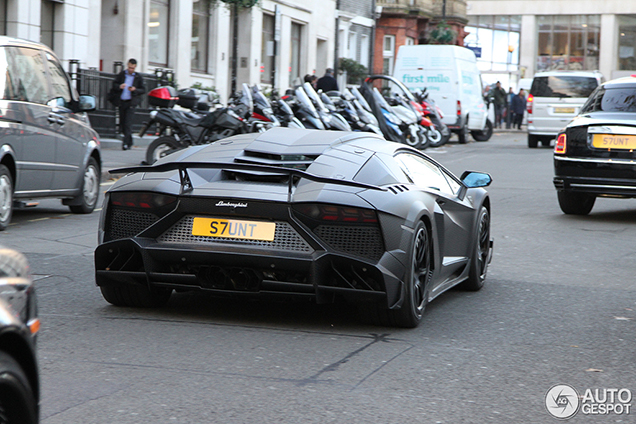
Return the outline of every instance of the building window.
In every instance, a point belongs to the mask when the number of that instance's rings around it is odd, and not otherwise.
[[[168,66],[168,53],[169,21],[170,5],[169,0],[151,0],[150,5],[150,18],[148,23],[149,31],[149,63],[156,66]]]
[[[49,0],[41,0],[41,9],[40,13],[41,17],[40,23],[40,42],[46,45],[52,49],[55,49],[54,43],[55,25],[55,17],[56,3]],[[0,6],[1,24],[6,28],[6,15],[3,15],[6,10],[6,1],[1,1]],[[6,31],[1,33],[6,35]]]
[[[297,78],[300,78],[301,49],[301,38],[302,26],[296,23],[292,23],[291,28],[291,49],[290,78],[290,85],[293,85],[293,81]]]
[[[410,37],[406,37],[406,40],[405,45],[410,46],[414,45],[415,44],[414,39],[415,38]]]
[[[479,69],[485,72],[494,72],[513,73],[519,71],[519,50],[521,17],[516,15],[509,16],[475,16],[470,18],[469,25],[464,29],[468,34],[464,40],[464,45],[475,52]]]
[[[395,55],[395,35],[385,35],[383,39],[383,68],[382,73],[386,75],[392,74]]]
[[[6,20],[7,12],[7,0],[0,0],[0,35],[7,35],[6,27],[6,23],[7,19]]]
[[[208,69],[208,45],[209,33],[210,11],[210,4],[209,0],[193,0],[192,32],[191,51],[191,70],[207,73]]]
[[[360,58],[360,63],[364,66],[368,68],[369,68],[369,58],[370,54],[369,49],[370,49],[369,40],[369,36],[367,35],[361,35]]]
[[[618,17],[619,30],[618,57],[618,70],[636,70],[636,15],[623,15]]]
[[[354,32],[349,31],[348,38],[348,58],[355,60],[357,59],[357,34]]]
[[[275,43],[274,39],[275,31],[275,16],[273,15],[263,14],[263,29],[261,52],[261,59],[262,63],[261,70],[260,83],[273,84],[273,79],[272,81],[274,66],[274,49]]]
[[[554,70],[593,70],[599,68],[600,26],[600,15],[564,15],[562,16],[541,16],[537,17],[538,25],[538,46],[537,71]]]

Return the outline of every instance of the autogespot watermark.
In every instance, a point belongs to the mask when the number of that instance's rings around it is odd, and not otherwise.
[[[632,392],[628,389],[606,388],[586,389],[582,395],[572,386],[564,384],[560,384],[554,386],[547,391],[545,398],[545,405],[548,412],[555,418],[565,420],[573,417],[579,412],[585,415],[627,415],[631,413]]]

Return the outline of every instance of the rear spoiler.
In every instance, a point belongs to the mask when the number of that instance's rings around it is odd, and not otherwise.
[[[180,179],[181,188],[180,195],[193,191],[193,186],[187,171],[189,168],[210,169],[218,169],[240,171],[247,171],[289,175],[288,194],[291,198],[294,177],[307,179],[311,181],[328,184],[334,184],[373,190],[386,191],[387,189],[374,185],[348,180],[320,176],[296,169],[288,168],[283,168],[275,166],[237,163],[199,162],[172,162],[158,165],[128,167],[109,170],[109,174],[136,173],[142,172],[149,173],[157,173],[178,170]]]

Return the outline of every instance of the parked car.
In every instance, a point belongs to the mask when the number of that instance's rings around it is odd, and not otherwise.
[[[40,327],[40,323],[37,313],[37,305],[35,291],[32,283],[26,258],[20,252],[0,246],[0,422],[10,424],[35,424],[39,422],[39,380],[36,353],[36,337]]]
[[[294,297],[328,303],[343,299],[358,303],[361,313],[375,323],[405,327],[417,327],[428,302],[455,285],[474,292],[483,286],[492,253],[490,230],[490,201],[485,187],[492,181],[488,173],[466,172],[461,180],[422,152],[403,144],[389,142],[372,133],[275,128],[261,134],[238,135],[216,144],[194,147],[156,161],[152,167],[136,167],[117,170],[128,173],[107,192],[99,232],[99,244],[95,252],[96,281],[106,301],[118,306],[147,307],[166,305],[173,291],[203,291],[221,296]]]
[[[558,133],[580,112],[581,108],[591,94],[604,80],[602,74],[597,71],[549,71],[535,74],[527,101],[527,111],[528,147],[535,148],[540,141],[543,146],[549,146]]]
[[[586,215],[591,211],[598,196],[617,198],[632,198],[636,197],[636,112],[636,77],[632,76],[606,82],[595,90],[582,108],[579,114],[558,136],[554,152],[555,185],[561,210],[567,214]]]
[[[14,206],[19,206],[26,200],[41,198],[59,198],[75,213],[89,213],[94,210],[99,193],[101,160],[98,135],[91,127],[85,111],[95,110],[95,96],[79,96],[71,83],[70,79],[52,50],[40,43],[0,36],[0,72],[3,76],[0,88],[0,230],[6,229],[10,222]]]

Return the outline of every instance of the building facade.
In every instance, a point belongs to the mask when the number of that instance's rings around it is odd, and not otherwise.
[[[468,24],[466,28],[468,34],[464,41],[469,46],[481,50],[481,56],[478,60],[485,84],[499,80],[506,86],[515,87],[520,78],[530,78],[537,72],[545,70],[600,70],[607,80],[636,73],[636,2],[620,0],[469,0],[467,4]]]
[[[116,62],[124,63],[130,58],[138,59],[138,71],[150,73],[163,70],[173,71],[178,86],[187,87],[197,83],[204,87],[214,87],[225,102],[230,94],[232,79],[234,40],[237,46],[235,83],[261,83],[284,90],[308,73],[323,73],[327,67],[333,67],[336,47],[336,0],[303,0],[287,1],[260,0],[254,7],[247,9],[239,8],[237,14],[238,30],[234,39],[234,7],[218,0],[0,0],[0,34],[42,42],[52,47],[63,62],[78,60],[81,67],[112,72]],[[342,19],[344,32],[341,38],[349,40],[349,32],[356,33],[355,42],[345,45],[347,54],[366,60],[360,44],[367,42],[372,21],[355,13],[348,13]]]

